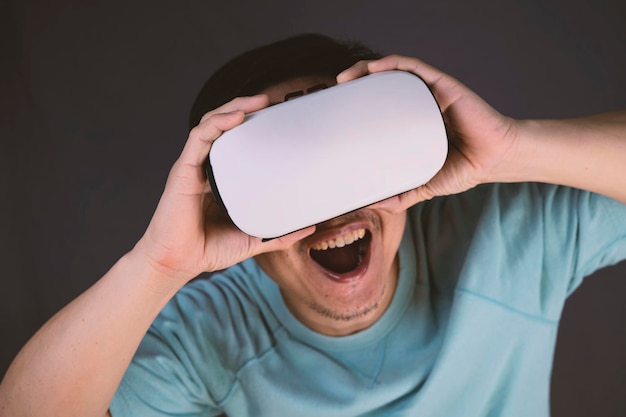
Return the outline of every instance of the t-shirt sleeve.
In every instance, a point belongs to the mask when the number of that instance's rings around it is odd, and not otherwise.
[[[204,303],[184,288],[165,307],[149,329],[125,374],[111,405],[110,409],[113,417],[136,416],[148,417],[177,416],[215,416],[221,413],[220,403],[227,394],[232,384],[233,376],[222,366],[223,360],[208,340],[205,316],[212,313]]]
[[[542,256],[536,259],[541,261],[542,271],[548,272],[544,278],[548,281],[552,281],[551,276],[560,281],[548,283],[568,296],[582,283],[585,277],[604,267],[616,264],[626,258],[626,205],[604,196],[573,188],[543,184],[529,184],[517,200],[517,204],[522,207],[528,206],[528,236],[520,241],[538,242],[543,251]],[[566,272],[565,277],[559,271]],[[524,238],[524,234],[520,233],[520,237]],[[512,242],[518,240],[513,237]]]
[[[576,242],[576,250],[574,254],[574,273],[568,287],[568,294],[574,291],[582,282],[583,278],[604,267],[616,264],[626,258],[626,205],[606,197],[593,193],[576,190],[573,197],[577,210],[576,221],[572,223],[576,231],[574,238]]]
[[[450,265],[458,264],[452,275],[459,276],[454,289],[475,294],[526,314],[551,320],[558,320],[567,297],[580,285],[584,278],[600,268],[618,263],[626,258],[626,205],[600,195],[567,187],[537,183],[488,184],[441,202],[430,208],[427,220],[440,219],[434,224],[441,224],[426,236],[440,246],[453,248],[444,253],[446,262],[440,262],[441,255],[431,257],[431,264],[448,273],[451,269]],[[445,283],[450,274],[441,273],[439,279]]]

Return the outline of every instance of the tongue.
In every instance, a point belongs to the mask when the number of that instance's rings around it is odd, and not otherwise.
[[[354,270],[359,264],[359,242],[354,243],[343,247],[324,250],[311,250],[311,258],[328,270],[338,273],[345,273]]]

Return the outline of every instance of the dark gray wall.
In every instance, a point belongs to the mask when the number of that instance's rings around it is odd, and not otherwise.
[[[626,107],[626,23],[624,0],[500,1],[412,1],[390,0],[307,2],[284,0],[240,2],[190,1],[183,2],[50,0],[34,1],[5,1],[0,4],[1,59],[0,107],[0,374],[18,350],[44,321],[95,281],[141,236],[156,204],[169,168],[186,140],[186,115],[192,99],[207,76],[222,62],[245,49],[295,33],[317,30],[343,39],[359,39],[382,51],[418,56],[461,79],[500,111],[515,117],[570,117]],[[596,273],[567,301],[556,354],[552,395],[554,416],[626,416],[626,304],[626,263]]]

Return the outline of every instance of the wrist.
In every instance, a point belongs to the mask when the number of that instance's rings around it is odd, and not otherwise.
[[[485,182],[494,182],[507,183],[522,182],[541,181],[541,173],[538,169],[541,165],[541,139],[538,134],[542,128],[542,120],[513,120],[509,136],[510,145],[500,161],[491,172],[489,176]]]
[[[169,267],[150,256],[142,239],[134,246],[132,250],[125,254],[119,261],[123,263],[146,282],[150,289],[156,293],[171,297],[184,285],[196,276],[191,273]]]

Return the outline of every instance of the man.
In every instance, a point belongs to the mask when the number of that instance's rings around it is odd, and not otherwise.
[[[162,197],[145,235],[104,277],[47,323],[19,353],[0,387],[0,407],[5,415],[103,416],[108,412],[113,416],[215,415],[248,416],[270,415],[327,416],[380,415],[548,415],[548,387],[559,316],[566,298],[588,273],[626,258],[626,113],[615,113],[564,121],[518,121],[502,116],[459,82],[416,59],[397,56],[381,58],[361,47],[347,47],[315,34],[290,39],[244,54],[219,71],[204,87],[192,112],[193,129],[178,161],[173,165]],[[444,168],[423,187],[266,243],[244,234],[217,208],[202,170],[208,151],[221,133],[241,123],[245,114],[326,85],[396,68],[422,76],[437,98],[448,129],[450,152]],[[203,271],[221,271],[208,280],[189,281]],[[373,169],[348,160],[337,172],[347,169]]]

